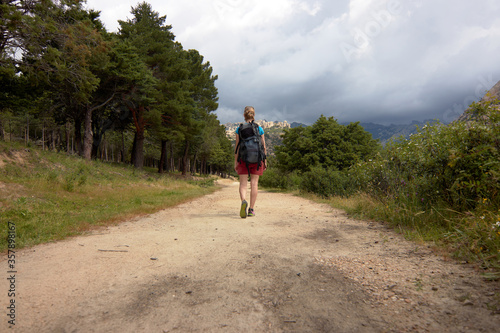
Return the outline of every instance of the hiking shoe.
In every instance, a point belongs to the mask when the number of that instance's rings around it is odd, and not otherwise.
[[[248,211],[248,216],[251,217],[255,216],[255,214],[254,209],[250,208]]]
[[[244,200],[243,199],[241,206],[240,213],[240,217],[242,218],[246,218],[247,216],[247,209],[248,203]]]

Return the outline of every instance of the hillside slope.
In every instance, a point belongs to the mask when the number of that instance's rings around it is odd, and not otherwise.
[[[500,81],[499,81],[482,97],[481,102],[485,102],[495,100],[500,101]],[[456,120],[459,121],[467,121],[469,120],[471,116],[469,112],[468,113],[469,109],[468,109]],[[499,107],[499,105],[496,106]]]
[[[213,178],[184,178],[171,174],[160,175],[154,169],[137,170],[129,165],[105,163],[98,161],[87,161],[75,156],[12,145],[0,141],[0,235],[7,235],[8,222],[15,223],[17,232],[16,247],[20,248],[61,239],[80,233],[98,226],[112,224],[120,220],[154,212],[179,203],[214,191]],[[7,237],[0,237],[0,252],[7,250]]]

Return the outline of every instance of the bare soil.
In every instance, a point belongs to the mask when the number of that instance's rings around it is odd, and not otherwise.
[[[239,202],[237,182],[219,181],[222,189],[215,193],[171,209],[62,241],[19,251],[16,258],[16,322],[9,330],[7,311],[8,270],[6,255],[1,260],[2,273],[7,278],[0,278],[1,307],[0,332],[330,332],[500,332],[500,284],[485,281],[474,267],[447,259],[435,253],[425,245],[410,242],[381,223],[359,221],[349,218],[344,212],[291,195],[260,191],[256,207],[257,217],[239,218]]]

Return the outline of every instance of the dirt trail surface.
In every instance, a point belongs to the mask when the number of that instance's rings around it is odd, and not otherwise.
[[[329,332],[499,332],[500,318],[493,305],[497,303],[500,291],[498,283],[486,282],[471,267],[446,260],[432,253],[427,247],[406,241],[399,235],[380,224],[353,220],[340,211],[287,194],[260,192],[256,208],[257,217],[243,219],[239,218],[239,201],[237,183],[220,180],[220,191],[174,208],[68,240],[19,251],[16,258],[16,324],[9,329],[6,316],[8,280],[1,278],[2,310],[0,332]],[[2,259],[3,274],[8,275],[5,255]]]

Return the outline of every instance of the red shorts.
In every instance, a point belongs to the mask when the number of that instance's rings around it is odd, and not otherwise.
[[[257,170],[258,163],[254,163],[250,164],[248,169],[245,162],[240,161],[238,165],[237,166],[237,171],[238,175],[248,174],[250,169],[250,174],[254,174],[257,175],[262,176],[264,171],[264,162],[261,162],[259,169]]]

